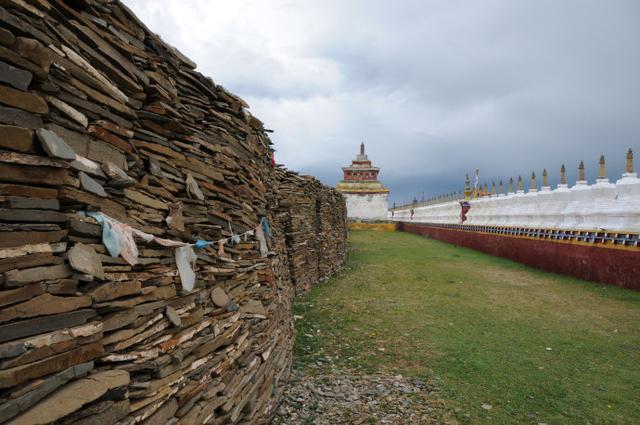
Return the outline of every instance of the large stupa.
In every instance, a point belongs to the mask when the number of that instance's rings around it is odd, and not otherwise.
[[[386,220],[388,208],[388,195],[389,191],[378,179],[380,168],[374,167],[365,152],[365,145],[361,142],[360,149],[360,153],[352,162],[350,166],[342,167],[343,173],[343,180],[337,184],[336,189],[346,197],[347,212],[349,219],[358,220]]]

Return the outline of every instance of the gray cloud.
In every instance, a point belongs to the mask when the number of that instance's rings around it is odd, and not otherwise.
[[[561,162],[566,164],[572,181],[579,161],[584,159],[589,179],[595,178],[597,161],[602,152],[607,158],[610,179],[620,175],[627,147],[639,149],[640,112],[640,3],[634,0],[499,1],[303,1],[276,0],[268,2],[240,0],[234,2],[134,0],[128,3],[151,28],[197,62],[202,72],[246,99],[274,134],[278,160],[293,169],[316,175],[330,185],[340,180],[341,166],[349,162],[364,139],[372,160],[382,168],[381,178],[392,191],[391,199],[400,202],[425,193],[430,196],[462,188],[464,174],[480,167],[482,180],[504,179],[548,168],[552,181],[556,182]]]

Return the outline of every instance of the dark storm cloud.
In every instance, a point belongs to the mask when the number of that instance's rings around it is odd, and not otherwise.
[[[526,179],[534,170],[539,176],[545,166],[556,183],[560,164],[565,163],[572,181],[579,161],[584,159],[589,177],[593,180],[599,155],[605,153],[612,180],[621,173],[627,147],[640,148],[640,2],[587,0],[543,1],[337,1],[211,2],[199,0],[186,9],[183,2],[133,1],[131,6],[156,31],[199,63],[200,70],[248,100],[254,113],[273,129],[278,159],[291,168],[315,175],[330,185],[340,180],[340,167],[349,162],[364,139],[371,159],[382,168],[381,177],[397,201],[462,189],[465,174],[479,167],[484,182],[521,174]]]

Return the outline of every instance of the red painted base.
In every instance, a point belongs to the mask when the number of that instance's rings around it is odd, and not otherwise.
[[[477,250],[493,255],[510,259],[543,270],[567,275],[582,279],[605,283],[640,291],[640,248],[623,248],[605,247],[586,244],[532,239],[502,235],[433,227],[424,224],[410,223],[397,223],[397,230],[428,236],[434,239]]]

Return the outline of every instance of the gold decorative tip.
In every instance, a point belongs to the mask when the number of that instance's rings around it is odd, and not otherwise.
[[[464,197],[465,200],[470,200],[471,198],[472,191],[470,185],[470,180],[469,175],[467,172],[465,180]]]
[[[531,178],[530,191],[532,190],[536,190],[537,192],[537,181],[536,177],[535,172],[532,172]]]
[[[513,177],[510,177],[509,182],[509,189],[508,187],[509,193],[513,193],[514,186],[513,185]]]
[[[544,169],[543,172],[543,186],[547,187],[549,186],[548,179],[548,174],[546,169]]]
[[[560,183],[564,185],[568,184],[567,183],[566,173],[566,169],[564,164],[562,164],[560,174]]]
[[[499,182],[499,194],[504,194],[504,187],[503,182],[501,179]]]
[[[583,161],[581,161],[578,168],[578,180],[580,181],[584,181],[585,179],[585,170]]]
[[[633,163],[633,152],[631,148],[628,149],[626,160],[627,158],[626,165],[626,173],[633,173],[633,168],[634,170]]]
[[[601,155],[599,162],[599,179],[604,179],[606,178],[605,165],[605,159],[604,155]]]
[[[518,184],[517,182],[518,191],[523,191],[523,181],[521,176],[518,176]]]
[[[492,184],[491,195],[496,195],[496,185],[495,181],[492,181]]]

